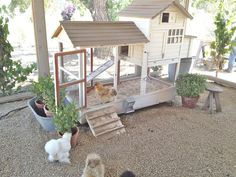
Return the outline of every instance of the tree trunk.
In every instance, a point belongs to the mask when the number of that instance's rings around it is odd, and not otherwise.
[[[96,21],[109,21],[108,15],[107,13],[106,6],[107,0],[93,0],[93,7],[94,13],[92,13],[93,20]],[[106,58],[112,54],[112,48],[110,47],[104,47],[99,49],[95,48],[94,53],[94,55],[98,57],[99,58]]]
[[[108,18],[107,9],[106,11],[106,6],[107,0],[93,0],[94,13],[93,16],[94,21],[106,21],[110,20]]]

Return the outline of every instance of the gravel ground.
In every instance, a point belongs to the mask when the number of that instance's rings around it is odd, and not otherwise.
[[[202,93],[198,108],[192,110],[180,107],[178,103],[173,106],[164,104],[141,110],[129,115],[121,116],[127,132],[124,134],[113,138],[109,140],[103,140],[94,138],[88,128],[84,127],[80,129],[79,145],[75,148],[71,150],[71,164],[69,165],[48,162],[46,153],[44,151],[44,145],[50,138],[58,138],[55,134],[46,133],[41,129],[28,108],[12,114],[0,120],[0,177],[52,177],[79,176],[84,166],[84,161],[88,153],[95,152],[100,154],[104,161],[106,168],[106,177],[118,177],[124,170],[129,169],[135,172],[138,177],[236,177],[236,115],[236,90],[224,88],[224,92],[220,96],[223,109],[223,113],[210,114],[206,111],[200,109],[208,93]],[[7,104],[11,106],[26,104],[25,102]],[[4,105],[0,105],[1,112],[8,108]]]

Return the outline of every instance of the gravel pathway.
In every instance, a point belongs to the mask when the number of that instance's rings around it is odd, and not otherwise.
[[[202,96],[199,102],[199,107],[193,110],[180,107],[178,104],[171,106],[167,104],[163,104],[146,109],[141,110],[129,115],[121,116],[124,124],[126,127],[127,133],[109,140],[102,140],[94,138],[88,128],[81,128],[79,140],[79,145],[71,151],[71,164],[69,165],[48,162],[46,153],[44,151],[44,145],[50,138],[57,138],[57,135],[46,133],[42,131],[37,122],[33,119],[33,115],[28,108],[11,114],[0,121],[0,176],[3,177],[65,177],[70,177],[79,176],[84,166],[84,161],[88,153],[93,152],[99,153],[103,159],[106,167],[106,177],[118,177],[125,169],[129,169],[135,172],[138,177],[236,177],[236,90],[224,88],[224,92],[220,95],[223,111],[224,112],[211,115],[207,112],[200,109],[207,95],[206,91]],[[2,112],[6,105],[0,105],[0,111]],[[11,104],[20,105],[23,103],[12,103]],[[80,172],[77,171],[79,166]]]

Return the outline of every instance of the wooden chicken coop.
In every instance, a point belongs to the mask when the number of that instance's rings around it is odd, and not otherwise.
[[[154,78],[149,75],[149,68],[153,66],[177,63],[175,71],[177,77],[179,69],[180,59],[188,57],[192,41],[191,37],[185,36],[186,20],[192,17],[178,1],[170,0],[165,1],[161,0],[135,0],[127,8],[120,12],[120,21],[116,22],[107,22],[61,21],[59,26],[53,35],[53,38],[57,38],[61,43],[70,45],[75,50],[71,52],[60,52],[55,55],[55,82],[57,90],[61,87],[74,86],[67,90],[67,98],[71,101],[75,101],[80,109],[80,122],[85,124],[89,119],[87,115],[94,115],[96,111],[106,113],[106,109],[110,110],[118,114],[134,112],[135,110],[173,100],[176,92],[174,83],[160,78]],[[96,77],[113,65],[114,68],[113,79],[104,84],[112,84],[119,94],[113,102],[101,104],[95,95],[92,82],[96,81]],[[93,70],[93,49],[96,48],[108,47],[113,47],[113,56],[102,64],[97,69]],[[124,60],[141,67],[141,74],[133,77],[126,78],[120,77],[120,60]],[[76,75],[64,67],[63,62],[63,56],[71,54],[78,54],[79,63],[78,72]],[[62,73],[71,75],[74,80],[63,84]],[[85,51],[89,49],[91,54],[89,60]]]

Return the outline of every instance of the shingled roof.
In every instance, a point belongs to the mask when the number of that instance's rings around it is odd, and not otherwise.
[[[176,0],[133,0],[133,2],[126,8],[122,10],[119,14],[120,16],[129,17],[148,18],[153,18],[160,14],[161,13],[171,5],[173,4],[175,6],[187,17],[192,19],[193,18],[185,8]]]
[[[109,22],[77,21],[62,21],[61,20],[60,25],[54,33],[52,37],[53,38],[58,37],[62,30],[66,30],[65,31],[70,39],[74,47],[89,47],[110,46],[121,45],[132,44],[145,43],[149,42],[147,38],[145,36],[133,22]]]

